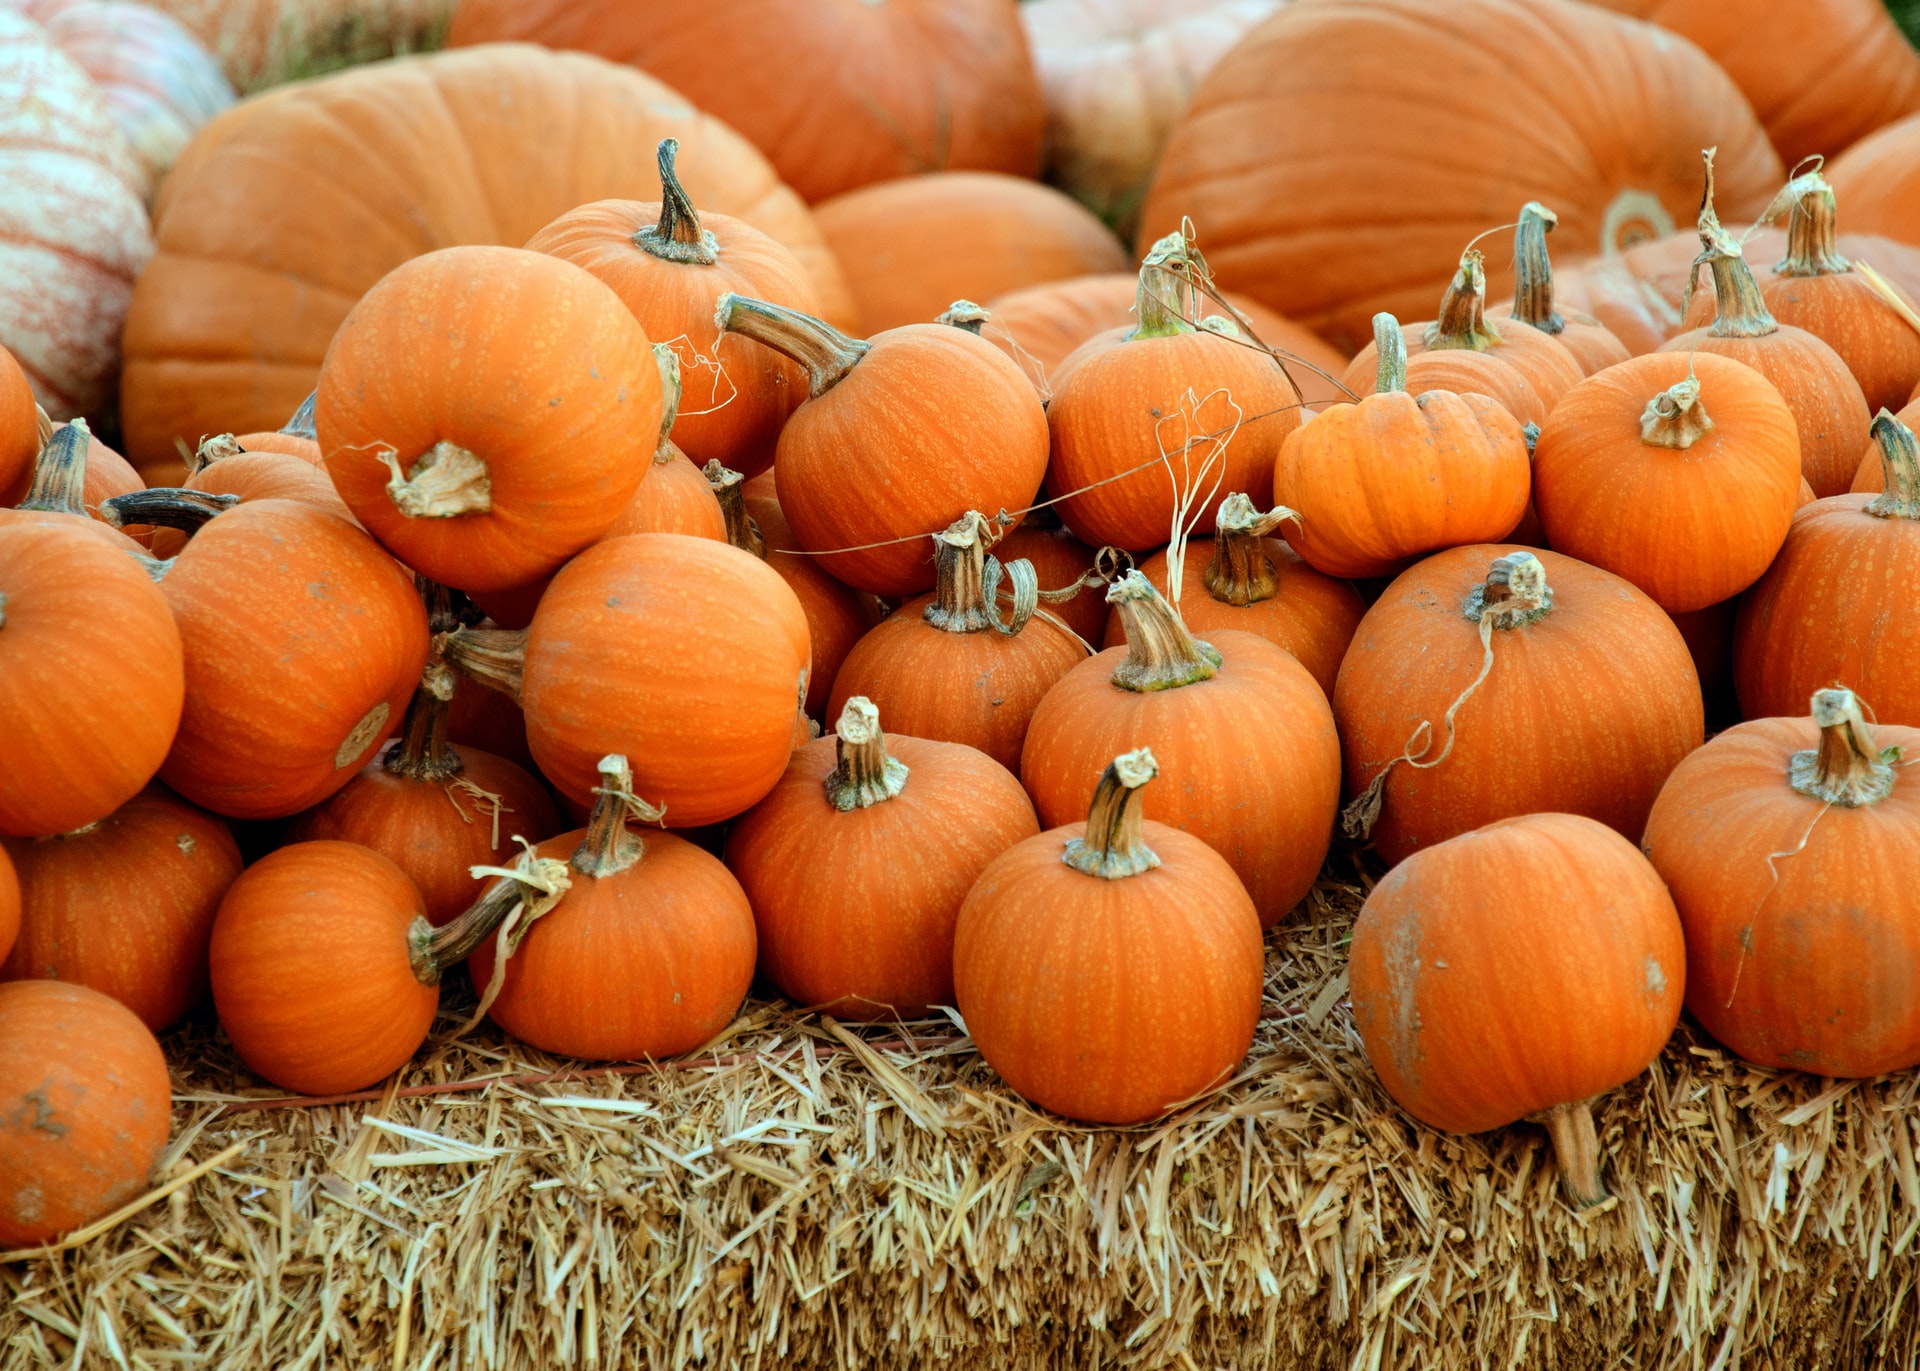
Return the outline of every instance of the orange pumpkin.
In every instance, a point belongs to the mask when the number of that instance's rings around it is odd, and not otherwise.
[[[1886,464],[1884,450],[1878,436],[1873,436],[1863,451],[1850,488],[1850,493],[1880,494],[1886,487]],[[1920,393],[1916,393],[1893,417],[1909,429],[1920,423]]]
[[[1226,857],[1268,928],[1278,922],[1311,888],[1329,847],[1338,799],[1338,740],[1325,697],[1309,672],[1291,654],[1248,632],[1218,631],[1206,642],[1195,640],[1152,584],[1136,569],[1113,584],[1107,596],[1125,623],[1128,647],[1109,649],[1073,668],[1047,693],[1033,717],[1021,759],[1021,776],[1043,824],[1056,827],[1087,806],[1104,764],[1128,738],[1152,748],[1180,770],[1183,782],[1162,792],[1155,807],[1163,822],[1191,833]]]
[[[16,873],[4,846],[0,846],[0,961],[4,960],[10,953],[19,931],[21,915],[21,893]]]
[[[1514,260],[1514,294],[1511,303],[1488,308],[1486,316],[1496,321],[1511,319],[1558,339],[1588,376],[1625,360],[1631,355],[1625,344],[1593,316],[1577,312],[1563,313],[1556,305],[1554,277],[1545,237],[1558,223],[1557,215],[1536,200],[1523,206],[1515,233]]]
[[[13,507],[24,497],[31,482],[35,460],[41,445],[38,410],[31,387],[17,361],[6,347],[0,347],[0,508]]]
[[[1141,790],[1160,770],[1150,748],[1117,756],[1098,776],[1085,820],[1019,842],[990,863],[965,897],[954,934],[955,999],[980,1054],[1017,1092],[1045,1108],[1088,1123],[1141,1123],[1225,1081],[1245,1058],[1259,1016],[1263,975],[1261,928],[1252,901],[1227,863],[1199,837],[1144,818]]]
[[[1884,235],[1905,243],[1920,243],[1920,228],[1916,227],[1915,206],[1920,203],[1920,174],[1916,173],[1915,155],[1920,146],[1920,113],[1913,113],[1880,128],[1847,149],[1827,166],[1827,176],[1836,195],[1847,204],[1849,221],[1857,231]]]
[[[1032,512],[1019,526],[1002,534],[993,544],[992,551],[1004,564],[1023,559],[1033,564],[1043,593],[1038,616],[1057,620],[1090,646],[1099,643],[1110,617],[1103,597],[1106,580],[1096,577],[1102,556],[1063,526],[1050,506]],[[1063,599],[1053,597],[1071,587],[1078,587]]]
[[[780,783],[729,832],[725,857],[755,913],[761,973],[794,1002],[848,1019],[917,1018],[936,1005],[953,1003],[953,935],[961,902],[991,860],[1040,831],[1030,802],[1012,774],[973,747],[881,732],[879,713],[871,702],[856,695],[842,709],[834,734],[797,748]]]
[[[1393,1099],[1422,1122],[1450,1132],[1479,1133],[1530,1117],[1544,1122],[1554,1143],[1567,1200],[1581,1208],[1606,1198],[1589,1100],[1644,1072],[1677,1026],[1690,957],[1671,896],[1634,844],[1592,819],[1562,813],[1536,813],[1492,823],[1415,853],[1388,872],[1369,894],[1354,928],[1349,967],[1354,1018],[1369,1059]]]

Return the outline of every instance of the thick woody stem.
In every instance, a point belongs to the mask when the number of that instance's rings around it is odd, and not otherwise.
[[[1115,758],[1100,776],[1090,807],[1084,837],[1068,840],[1061,860],[1075,870],[1098,879],[1117,880],[1139,875],[1161,865],[1159,857],[1144,843],[1141,789],[1158,774],[1158,763],[1149,749],[1142,748]]]
[[[203,492],[185,488],[150,488],[103,500],[99,508],[103,521],[114,527],[153,526],[172,528],[191,534],[222,512],[240,503],[238,495]]]
[[[1700,384],[1690,365],[1688,376],[1650,399],[1641,416],[1641,436],[1644,444],[1679,450],[1688,449],[1714,427],[1712,420],[1700,403]]]
[[[764,560],[767,553],[767,545],[757,525],[743,505],[745,476],[722,465],[718,459],[710,459],[702,470],[721,508],[728,541],[731,545]]]
[[[714,234],[702,228],[696,210],[677,177],[675,163],[678,141],[670,137],[661,141],[657,148],[657,161],[662,190],[660,215],[657,224],[640,228],[632,238],[636,245],[654,257],[684,264],[711,265],[717,261],[721,249]]]
[[[1175,612],[1143,573],[1132,569],[1110,586],[1106,597],[1120,615],[1129,650],[1127,657],[1116,669],[1110,681],[1120,688],[1142,693],[1194,684],[1214,677],[1223,660],[1212,646],[1193,638]]]
[[[517,703],[521,700],[525,651],[529,630],[480,629],[464,627],[435,636],[433,646],[435,655],[468,678],[507,695]]]
[[[1816,169],[1791,181],[1783,194],[1791,197],[1786,255],[1774,268],[1776,276],[1804,277],[1847,273],[1853,270],[1853,263],[1838,251],[1836,233],[1836,199],[1820,170]]]
[[[286,435],[317,441],[317,433],[315,417],[318,390],[310,392],[280,431]]]
[[[958,327],[977,336],[981,336],[984,325],[992,318],[989,311],[974,302],[963,299],[954,301],[948,310],[935,317],[935,323]]]
[[[641,860],[645,849],[640,836],[627,827],[630,817],[654,824],[664,819],[664,811],[647,804],[632,793],[632,771],[625,756],[611,753],[597,763],[602,785],[594,789],[596,799],[584,837],[569,861],[573,871],[599,879],[618,874]]]
[[[807,369],[810,378],[809,395],[814,399],[826,392],[856,366],[872,346],[866,341],[849,337],[823,321],[793,309],[727,292],[718,298],[715,320],[721,330],[739,333],[785,355]]]
[[[656,463],[664,464],[672,461],[676,451],[670,441],[670,434],[676,420],[682,397],[682,374],[678,356],[668,343],[655,343],[652,349],[662,385],[662,414],[657,436],[654,458]]]
[[[1920,519],[1920,452],[1916,451],[1915,434],[1894,415],[1883,408],[1873,422],[1870,432],[1880,451],[1884,488],[1864,509],[1864,513],[1881,518]]]
[[[465,765],[447,738],[448,704],[455,690],[455,673],[441,662],[429,661],[403,718],[401,735],[382,760],[383,769],[390,774],[417,781],[443,781],[460,774]]]
[[[865,696],[850,697],[835,727],[837,764],[823,781],[828,800],[840,813],[867,808],[897,796],[906,787],[909,769],[888,753],[876,708]]]
[[[1282,505],[1265,514],[1259,513],[1244,492],[1227,495],[1217,514],[1213,554],[1202,576],[1208,592],[1218,601],[1243,607],[1271,598],[1277,591],[1277,571],[1271,555],[1266,551],[1265,541],[1283,522],[1300,517],[1292,510]]]
[[[403,469],[393,448],[381,448],[375,455],[391,472],[386,492],[397,510],[407,517],[439,519],[486,512],[492,509],[490,471],[485,461],[469,450],[447,440],[441,440]]]
[[[1563,1190],[1570,1204],[1577,1208],[1587,1208],[1604,1201],[1608,1196],[1599,1174],[1601,1157],[1597,1133],[1589,1102],[1556,1105],[1536,1118],[1547,1130],[1559,1165]]]
[[[1493,629],[1507,630],[1536,620],[1551,611],[1553,596],[1545,576],[1544,566],[1533,553],[1523,551],[1508,554],[1494,560],[1485,581],[1471,592],[1464,607],[1464,617],[1475,622],[1488,622]]]
[[[1408,359],[1403,332],[1396,318],[1391,313],[1381,312],[1373,317],[1373,330],[1377,356],[1376,393],[1385,394],[1406,392]]]
[[[1693,260],[1683,298],[1683,317],[1691,302],[1701,264],[1707,265],[1713,275],[1717,314],[1708,332],[1715,337],[1762,337],[1778,331],[1777,323],[1769,312],[1738,240],[1721,227],[1714,204],[1714,148],[1704,149],[1705,178],[1702,204],[1696,224],[1703,251]]]
[[[1559,335],[1565,330],[1565,320],[1555,308],[1554,285],[1545,236],[1557,225],[1557,215],[1538,201],[1531,201],[1521,211],[1515,234],[1515,288],[1512,317],[1550,334]]]
[[[215,462],[229,457],[241,455],[246,451],[233,434],[227,433],[204,438],[185,463],[190,474],[197,474]]]
[[[523,902],[536,906],[536,914],[552,906],[566,891],[569,884],[565,864],[553,859],[539,858],[529,853],[514,868],[520,879],[504,876],[487,889],[475,904],[447,924],[436,929],[423,917],[417,918],[408,929],[409,958],[415,977],[425,985],[437,985],[444,971],[464,959],[495,934],[501,923]]]
[[[971,633],[991,629],[995,624],[984,586],[989,526],[983,515],[971,510],[943,531],[932,535],[935,544],[936,586],[933,597],[922,611],[922,618],[930,627],[954,633]]]
[[[1136,295],[1136,325],[1129,338],[1140,339],[1165,337],[1195,331],[1190,318],[1193,308],[1195,272],[1204,268],[1183,233],[1174,232],[1157,241],[1144,257],[1138,276]]]
[[[90,430],[84,419],[75,419],[56,428],[40,449],[27,495],[16,507],[21,510],[86,515],[84,492],[87,458],[91,440]]]
[[[1797,792],[1825,803],[1849,808],[1871,806],[1888,797],[1895,785],[1895,771],[1890,763],[1899,757],[1899,748],[1881,750],[1876,746],[1853,691],[1835,686],[1815,692],[1810,703],[1813,722],[1821,730],[1817,748],[1793,753],[1789,763],[1789,782]]]
[[[1458,269],[1442,299],[1437,320],[1424,332],[1424,343],[1429,350],[1463,349],[1483,352],[1500,342],[1500,335],[1484,314],[1486,283],[1482,253],[1470,247],[1462,256]]]

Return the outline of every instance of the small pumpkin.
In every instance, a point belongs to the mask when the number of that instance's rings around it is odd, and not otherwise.
[[[1141,1123],[1226,1080],[1247,1054],[1259,1016],[1264,969],[1260,920],[1232,868],[1197,835],[1144,818],[1142,789],[1160,772],[1152,749],[1142,748],[1114,758],[1098,776],[1085,822],[1051,829],[1015,845],[987,865],[960,907],[953,943],[956,1003],[982,1056],[1019,1094],[1058,1114],[1092,1123]]]
[[[1558,224],[1557,214],[1535,200],[1522,207],[1515,231],[1514,262],[1514,294],[1511,303],[1487,309],[1487,316],[1497,322],[1510,318],[1557,339],[1568,349],[1586,376],[1629,359],[1628,347],[1595,317],[1577,312],[1564,312],[1557,308],[1553,272],[1545,237]]]
[[[276,498],[300,500],[358,525],[358,521],[340,496],[323,466],[299,454],[248,445],[232,435],[220,435],[204,440],[195,452],[182,488],[201,492],[233,494],[241,501]]]
[[[113,1211],[144,1191],[166,1143],[170,1127],[171,1088],[164,1056],[152,1033],[125,1007],[97,991],[59,981],[33,980],[0,984],[0,1248],[12,1249],[49,1242]]]
[[[1421,850],[1394,867],[1370,892],[1354,927],[1349,968],[1354,1018],[1371,1065],[1397,1103],[1423,1122],[1448,1132],[1477,1134],[1527,1118],[1544,1122],[1554,1145],[1566,1199],[1579,1208],[1606,1198],[1590,1101],[1645,1071],[1677,1026],[1690,958],[1674,903],[1656,871],[1626,838],[1588,817],[1549,812],[1506,818]]]

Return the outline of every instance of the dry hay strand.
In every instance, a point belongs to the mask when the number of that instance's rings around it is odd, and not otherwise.
[[[1010,1095],[948,1020],[848,1028],[760,1001],[695,1060],[597,1071],[550,1059],[484,1028],[451,1041],[468,1007],[453,995],[430,1047],[372,1099],[276,1108],[206,1023],[170,1035],[179,1123],[160,1180],[242,1144],[240,1154],[102,1236],[55,1255],[0,1264],[0,1367],[334,1367],[1097,1368],[1601,1368],[1917,1367],[1919,1182],[1913,1076],[1840,1083],[1746,1067],[1685,1026],[1656,1064],[1597,1109],[1610,1201],[1583,1214],[1564,1204],[1544,1132],[1526,1125],[1462,1139],[1419,1127],[1391,1105],[1368,1068],[1345,1001],[1346,942],[1363,890],[1328,878],[1270,941],[1265,1014],[1244,1070],[1221,1090],[1146,1128],[1083,1129],[1037,1113]]]

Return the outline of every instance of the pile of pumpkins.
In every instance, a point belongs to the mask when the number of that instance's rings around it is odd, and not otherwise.
[[[1533,199],[1514,206],[1512,296],[1494,303],[1485,249],[1452,235],[1419,324],[1377,308],[1354,358],[1280,315],[1227,222],[1216,254],[1181,140],[1208,121],[1210,82],[1178,128],[1141,213],[1146,233],[1188,184],[1201,237],[1173,220],[1119,284],[1069,214],[1002,248],[1007,292],[983,306],[957,296],[910,229],[1010,192],[984,171],[878,183],[816,147],[818,214],[746,161],[735,134],[692,110],[634,105],[648,79],[583,58],[483,47],[290,89],[235,108],[189,148],[162,193],[160,253],[135,292],[122,402],[133,467],[78,419],[55,425],[8,354],[0,365],[0,1247],[47,1241],[137,1194],[168,1132],[163,1030],[209,997],[238,1054],[266,1082],[316,1097],[357,1092],[405,1066],[429,1033],[445,972],[464,962],[488,1018],[534,1048],[583,1061],[665,1057],[696,1049],[730,1022],[753,983],[841,1019],[895,1019],[955,1005],[985,1060],[1028,1100],[1076,1120],[1134,1124],[1219,1088],[1241,1068],[1261,1013],[1265,936],[1312,890],[1339,826],[1388,864],[1354,930],[1354,1017],[1383,1085],[1417,1119],[1459,1132],[1544,1120],[1576,1204],[1604,1196],[1589,1101],[1643,1071],[1688,1008],[1730,1050],[1767,1065],[1854,1077],[1920,1064],[1919,791],[1899,773],[1920,722],[1919,332],[1896,244],[1871,240],[1886,274],[1850,260],[1839,169],[1797,168],[1728,143],[1690,165],[1699,209],[1673,293],[1611,259],[1583,270],[1582,300],[1634,300],[1641,332],[1572,308],[1546,248],[1572,217]],[[269,180],[301,169],[261,153],[413,83],[470,112],[513,79],[632,131],[659,120],[653,199],[593,198],[495,244],[418,251],[352,287],[392,247],[372,227],[329,293],[302,283],[314,245],[212,216],[243,164]],[[1417,5],[1300,0],[1234,47],[1213,80],[1363,12],[1417,26]],[[1335,300],[1298,309],[1327,338],[1409,277],[1364,240]],[[220,326],[222,280],[247,310],[293,281],[284,328],[239,360],[192,344]],[[1644,44],[1648,30],[1560,0],[1470,2]],[[1774,267],[1719,220],[1720,181],[1783,230]],[[424,180],[435,154],[386,124],[354,135]],[[502,233],[560,188],[489,187]],[[1052,231],[1057,251],[1095,274],[1020,282]],[[222,431],[178,460],[160,440],[215,412]],[[1707,697],[1732,699],[1747,720],[1706,741]],[[451,172],[434,213],[479,213]],[[315,387],[297,360],[326,325]]]

